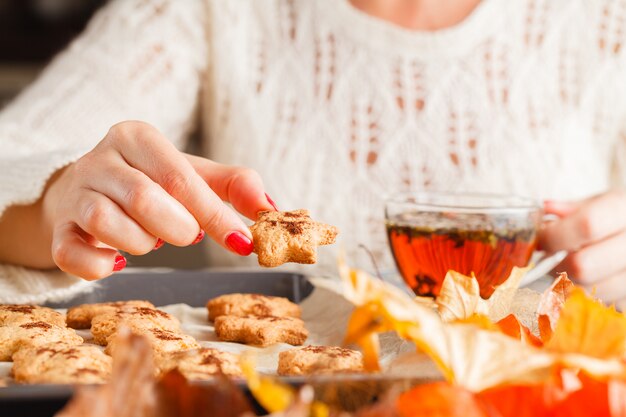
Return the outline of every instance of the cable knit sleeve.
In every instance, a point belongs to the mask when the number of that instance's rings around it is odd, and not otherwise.
[[[611,185],[615,187],[626,188],[626,1],[622,0],[618,1],[605,0],[599,3],[601,7],[595,11],[597,28],[596,37],[598,41],[597,61],[607,61],[606,69],[603,75],[604,81],[607,85],[605,96],[613,100],[604,102],[604,108],[600,107],[599,111],[607,121],[612,122],[609,126],[616,126],[611,132],[601,131],[600,134],[612,134],[617,136],[613,157]],[[606,117],[607,113],[614,116]]]
[[[620,137],[615,154],[615,168],[614,173],[616,177],[613,184],[621,188],[626,188],[626,47],[624,47],[620,57],[619,66],[622,78],[622,89],[621,94],[623,106],[622,105],[621,120],[621,128],[619,134]],[[626,46],[626,35],[624,38],[624,46]],[[624,306],[626,308],[626,301]]]
[[[0,114],[0,215],[11,205],[28,204],[38,200],[49,177],[57,170],[81,157],[98,143],[112,125],[120,121],[134,119],[145,121],[154,125],[180,147],[193,125],[203,73],[207,66],[206,7],[202,0],[117,0],[111,2],[94,17],[83,34],[53,61],[34,84],[29,87]],[[0,264],[0,302],[42,302],[51,297],[59,298],[85,286],[80,280],[59,273],[49,274]]]

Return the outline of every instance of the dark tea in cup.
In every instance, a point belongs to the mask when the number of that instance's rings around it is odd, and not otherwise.
[[[541,206],[535,200],[512,196],[472,194],[425,193],[402,197],[388,202],[386,209],[386,225],[390,246],[398,268],[405,282],[420,296],[437,296],[447,272],[453,270],[469,276],[474,275],[479,283],[481,296],[486,299],[493,293],[494,289],[508,278],[514,266],[522,267],[527,265],[536,247],[537,231],[542,215]]]

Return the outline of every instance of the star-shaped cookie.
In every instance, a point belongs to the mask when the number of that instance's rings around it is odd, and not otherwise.
[[[304,264],[314,264],[317,259],[317,246],[333,244],[339,231],[335,226],[313,221],[310,217],[308,210],[301,209],[287,212],[267,211],[259,212],[257,222],[250,227],[253,236],[255,251],[258,256],[258,261],[261,266],[270,267],[275,267],[287,262],[292,262]]]

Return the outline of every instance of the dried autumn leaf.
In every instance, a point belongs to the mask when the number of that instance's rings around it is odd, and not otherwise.
[[[363,365],[365,370],[371,372],[375,372],[380,370],[380,365],[379,361],[380,353],[380,341],[377,333],[369,333],[364,336],[360,337],[353,342],[360,346],[363,354]]]
[[[542,384],[530,385],[509,385],[497,387],[482,392],[476,395],[491,415],[502,417],[576,417],[591,416],[624,417],[623,401],[619,395],[623,395],[623,383],[616,381],[602,381],[583,374],[575,376],[577,382],[569,386],[557,383],[552,380]]]
[[[420,385],[400,395],[396,402],[396,406],[398,413],[401,417],[419,417],[423,416],[438,417],[488,417],[473,393],[461,387],[444,382],[437,382],[428,384]]]
[[[384,313],[387,309],[396,317],[408,320],[413,319],[411,307],[415,305],[425,305],[424,301],[417,299],[413,299],[396,287],[378,279],[374,279],[368,274],[362,270],[349,268],[340,257],[338,264],[340,276],[343,284],[343,294],[345,298],[356,306],[361,306],[367,304],[379,304],[381,313]]]
[[[610,380],[608,383],[608,393],[609,401],[608,399],[610,412],[612,417],[626,417],[626,382],[623,380]]]
[[[385,305],[374,300],[361,306],[357,306],[354,310],[348,322],[347,331],[343,341],[345,345],[355,344],[361,347],[363,355],[363,361],[365,370],[370,371],[380,371],[379,359],[380,353],[380,344],[378,334],[387,331],[395,331],[400,335],[409,333],[413,331],[411,322],[403,322],[396,319],[390,314]]]
[[[156,388],[157,400],[157,413],[154,417],[228,417],[241,416],[247,413],[252,413],[253,409],[242,391],[226,376],[222,376],[209,385],[192,384],[177,370],[171,370],[159,380]]]
[[[566,300],[574,288],[574,284],[568,278],[567,273],[561,273],[557,279],[553,283],[542,295],[539,303],[537,307],[538,320],[538,324],[540,335],[543,341],[547,342],[551,337]]]
[[[491,297],[487,300],[488,304],[489,318],[494,321],[497,321],[509,314],[513,300],[524,276],[531,268],[530,266],[521,268],[519,267],[513,267],[510,275],[502,284],[496,287],[494,292]]]
[[[422,305],[436,311],[438,310],[438,306],[435,301],[432,297],[422,296],[417,296],[413,298],[413,299],[415,303]]]
[[[374,279],[362,271],[347,268],[343,264],[342,276],[347,296],[357,307],[353,313],[364,317],[351,317],[351,323],[358,323],[350,331],[351,340],[377,343],[371,336],[381,329],[394,330],[400,337],[413,342],[436,363],[446,379],[469,389],[478,390],[506,382],[529,382],[541,380],[549,370],[554,361],[553,357],[530,346],[525,346],[513,339],[498,332],[482,330],[473,325],[444,323],[438,315],[429,308],[414,302],[410,297],[389,284]],[[378,347],[360,345],[364,348],[365,360],[377,361],[378,357],[372,352],[378,352]]]
[[[379,319],[380,316],[385,314],[383,310],[384,307],[374,303],[370,303],[361,306],[357,306],[352,313],[348,323],[344,343],[347,344],[358,343],[358,339],[364,334],[377,333],[381,333],[393,329],[388,325],[391,323]]]
[[[244,354],[240,358],[240,365],[247,382],[248,387],[256,400],[264,409],[277,416],[290,416],[294,417],[302,415],[303,410],[307,410],[305,415],[312,417],[328,417],[329,413],[328,407],[324,404],[317,401],[313,401],[313,394],[309,388],[298,391],[293,387],[279,381],[275,378],[259,375],[256,371],[252,356]]]
[[[148,340],[141,336],[134,335],[126,331],[121,331],[119,336],[120,342],[114,356],[112,377],[110,382],[104,385],[96,387],[88,386],[79,386],[74,396],[66,406],[56,417],[155,417],[158,409],[156,405],[154,374],[155,370],[151,348]]]
[[[509,278],[496,288],[490,298],[486,300],[481,297],[479,285],[475,277],[471,277],[449,270],[443,282],[440,293],[436,300],[439,312],[444,321],[464,320],[474,315],[485,315],[493,321],[497,321],[508,314],[516,292],[523,277],[529,268],[520,268],[514,267]]]
[[[554,406],[554,414],[558,417],[575,417],[598,416],[612,416],[609,401],[608,385],[606,381],[600,381],[582,374],[579,376],[580,384],[579,388],[570,393],[561,401]]]
[[[283,384],[272,378],[261,376],[255,370],[254,362],[250,356],[246,355],[240,356],[240,365],[247,382],[249,389],[261,406],[271,413],[276,412],[283,411],[289,407],[294,401],[296,397],[296,392],[294,388],[288,385]]]
[[[587,296],[581,288],[575,288],[565,302],[552,337],[546,346],[550,351],[562,353],[576,353],[602,359],[623,358],[626,350],[626,316],[618,312],[612,307],[606,307],[602,303]]]
[[[353,339],[376,341],[370,337],[380,330],[393,329],[401,337],[412,341],[436,363],[447,380],[472,391],[487,391],[493,394],[495,388],[514,387],[496,398],[504,398],[505,394],[539,404],[525,415],[565,415],[573,409],[581,409],[579,396],[589,402],[582,392],[592,392],[598,385],[590,384],[586,391],[578,392],[582,383],[575,378],[573,383],[565,381],[562,386],[549,386],[545,383],[557,368],[564,367],[563,374],[571,376],[573,370],[583,370],[596,377],[625,378],[626,370],[621,355],[610,358],[586,356],[590,354],[622,352],[623,348],[610,349],[616,339],[623,342],[622,320],[623,316],[585,297],[581,289],[579,295],[573,294],[564,305],[552,343],[556,344],[558,340],[567,341],[567,335],[580,342],[579,337],[591,332],[597,340],[607,329],[618,335],[609,339],[602,348],[589,351],[584,343],[571,344],[572,349],[550,351],[523,344],[517,340],[498,332],[488,331],[473,323],[445,323],[427,307],[411,301],[409,297],[370,277],[365,272],[346,269],[347,275],[343,275],[345,285],[358,308],[354,310],[365,316],[354,320],[360,326],[354,326]],[[515,318],[507,318],[501,324],[509,334],[512,328],[519,332],[519,338],[532,336]],[[611,401],[621,410],[624,402],[614,395]],[[480,315],[474,314],[464,320],[472,322],[484,320]],[[519,415],[519,407],[501,411],[511,413],[501,415]],[[597,315],[596,324],[582,323],[584,317],[592,318]],[[623,385],[614,385],[614,392],[623,393]],[[577,322],[573,330],[562,323]],[[586,408],[594,413],[603,408]]]
[[[534,383],[542,381],[548,376],[554,363],[554,358],[549,354],[531,346],[522,344],[518,341],[501,333],[479,329],[474,326],[461,324],[448,324],[445,329],[443,341],[432,338],[422,343],[428,343],[437,356],[439,361],[444,364],[442,371],[446,379],[471,390],[478,391],[493,386],[509,383]]]
[[[576,417],[591,416],[624,417],[626,413],[626,384],[619,380],[598,380],[587,375],[565,370],[556,372],[543,383],[503,385],[491,388],[478,393],[473,393],[460,387],[444,382],[419,386],[401,395],[396,402],[398,413],[402,417],[425,416],[481,416],[514,417]]]
[[[305,385],[297,392],[293,402],[284,410],[267,415],[267,417],[329,417],[329,412],[327,407],[319,402],[313,401],[314,395],[313,387]],[[246,415],[239,415],[236,417],[252,417],[251,413]]]
[[[510,314],[496,323],[501,332],[515,339],[520,340],[523,344],[530,345],[537,347],[541,347],[543,344],[540,339],[533,335],[529,329],[521,324],[517,318],[512,314]]]
[[[532,385],[508,385],[496,387],[477,394],[484,407],[489,411],[489,415],[501,417],[553,417],[551,409],[546,402],[546,394],[544,386],[537,384]]]
[[[382,321],[378,319],[380,313],[378,312],[379,306],[372,304],[365,305],[356,307],[351,316],[347,326],[347,331],[344,340],[344,345],[355,344],[360,346],[363,353],[363,362],[365,370],[370,371],[376,371],[380,370],[379,360],[380,352],[380,345],[378,337],[378,333],[389,330]]]
[[[454,323],[464,324],[468,324],[473,325],[479,328],[484,330],[495,331],[500,331],[500,328],[494,323],[486,316],[478,314],[475,314],[466,319],[460,320],[455,321]]]
[[[444,278],[439,296],[436,299],[439,313],[443,320],[448,322],[467,319],[474,315],[488,316],[488,306],[486,300],[482,299],[480,295],[480,291],[478,282],[474,276],[467,276],[454,271],[449,271]]]
[[[343,285],[343,293],[345,298],[356,306],[349,320],[348,329],[344,342],[345,344],[355,343],[359,345],[363,351],[365,365],[367,370],[379,370],[378,357],[380,350],[377,333],[384,331],[393,330],[402,336],[414,331],[415,323],[420,323],[427,326],[432,325],[436,327],[428,330],[432,333],[438,332],[437,326],[441,325],[440,320],[419,319],[421,314],[437,318],[437,313],[421,302],[414,300],[397,288],[379,280],[374,279],[364,271],[349,268],[340,257],[339,264],[339,270]]]

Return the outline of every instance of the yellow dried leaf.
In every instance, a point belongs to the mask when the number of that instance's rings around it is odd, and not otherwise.
[[[415,303],[431,309],[435,311],[439,310],[438,309],[438,306],[435,301],[432,297],[422,296],[417,296],[413,298],[413,299]]]
[[[441,371],[445,379],[465,388],[476,391],[505,384],[541,384],[557,369],[581,370],[596,378],[626,378],[624,355],[626,335],[626,318],[612,308],[608,308],[589,298],[579,289],[574,291],[564,305],[549,349],[532,346],[541,344],[516,318],[501,323],[515,338],[489,330],[489,320],[479,314],[468,314],[477,308],[470,306],[477,300],[470,297],[464,297],[465,303],[458,309],[449,309],[469,316],[451,323],[442,321],[441,317],[428,306],[417,302],[394,287],[371,277],[362,271],[352,270],[346,267],[342,276],[351,300],[357,305],[349,333],[352,340],[361,345],[366,355],[370,369],[376,368],[378,359],[378,332],[392,330],[405,339],[414,342],[418,348],[430,357]],[[525,270],[516,270],[511,281],[494,292],[497,302],[490,306],[500,313],[513,295]],[[453,290],[466,291],[463,296],[477,293],[473,284],[456,286]],[[460,274],[451,273],[452,281],[462,278]],[[454,297],[449,297],[448,306],[455,303]],[[527,339],[524,344],[519,339]]]
[[[379,359],[380,353],[380,345],[379,338],[377,333],[371,333],[361,337],[354,342],[361,347],[363,355],[363,365],[365,370],[370,371],[379,371],[380,369]]]
[[[509,314],[511,305],[516,292],[523,277],[529,268],[520,268],[514,267],[509,278],[496,288],[490,298],[486,300],[480,296],[480,290],[478,282],[474,276],[467,276],[454,271],[449,271],[443,282],[440,293],[436,300],[439,312],[443,320],[447,322],[466,319],[474,315],[485,315],[495,322]]]
[[[240,358],[240,365],[250,391],[254,397],[263,408],[271,413],[279,413],[284,416],[291,415],[302,415],[294,409],[308,409],[308,415],[311,417],[329,417],[330,411],[327,405],[318,401],[313,401],[313,392],[305,392],[304,388],[298,393],[292,386],[282,383],[274,378],[259,375],[256,371],[251,354],[243,354]]]
[[[390,285],[371,277],[363,271],[352,270],[346,267],[341,270],[347,296],[357,307],[350,320],[349,339],[360,345],[364,351],[367,361],[377,359],[378,343],[371,335],[382,329],[396,331],[400,337],[414,342],[418,348],[428,355],[440,369],[445,378],[469,389],[477,390],[506,382],[524,382],[541,380],[549,370],[554,360],[550,355],[529,346],[525,346],[515,340],[497,332],[483,330],[473,325],[461,324],[447,324],[442,321],[438,314],[428,307],[416,303],[412,298]],[[369,368],[375,367],[370,363]]]
[[[448,380],[471,390],[479,390],[506,383],[534,383],[544,380],[550,372],[555,359],[551,355],[532,346],[525,345],[516,340],[501,333],[479,329],[474,326],[462,324],[446,324],[444,332],[445,336],[443,340],[426,339],[425,343],[430,345],[448,372],[447,376]]]
[[[247,382],[250,391],[261,406],[271,413],[282,411],[288,408],[294,401],[296,397],[296,392],[292,387],[281,383],[271,378],[261,376],[256,372],[253,360],[247,355],[242,355],[240,361],[240,365]]]
[[[484,330],[493,331],[499,331],[499,327],[494,323],[486,316],[481,314],[475,314],[465,319],[459,320],[454,321],[454,323],[463,324],[468,324],[473,325],[480,328]]]
[[[538,323],[539,332],[544,343],[548,341],[551,337],[566,300],[574,288],[574,284],[568,278],[567,273],[561,273],[559,276],[548,289],[544,291],[537,307]]]
[[[497,325],[501,332],[515,339],[520,340],[524,344],[540,347],[542,346],[541,340],[531,333],[529,329],[520,323],[520,322],[515,315],[511,314],[497,322]]]
[[[444,279],[439,296],[436,298],[436,302],[440,316],[444,321],[448,322],[467,319],[474,315],[482,315],[486,316],[488,313],[488,306],[486,301],[481,298],[479,286],[478,282],[474,276],[467,276],[454,271],[449,271]]]
[[[546,347],[553,352],[568,353],[576,353],[602,359],[623,358],[626,351],[626,316],[618,312],[612,307],[606,307],[602,303],[587,296],[581,288],[575,288],[565,302],[562,309],[553,334]]]
[[[491,320],[495,322],[503,318],[509,314],[514,299],[517,291],[523,278],[531,268],[531,266],[522,268],[514,267],[509,276],[501,285],[497,286],[491,297],[487,300],[488,306],[488,315]]]
[[[378,371],[380,368],[379,363],[380,345],[379,347],[378,333],[389,330],[388,325],[390,323],[385,323],[382,318],[380,308],[377,304],[366,304],[361,306],[357,306],[350,317],[347,327],[347,331],[344,340],[344,344],[356,344],[360,346],[363,354],[364,366],[367,371]]]

